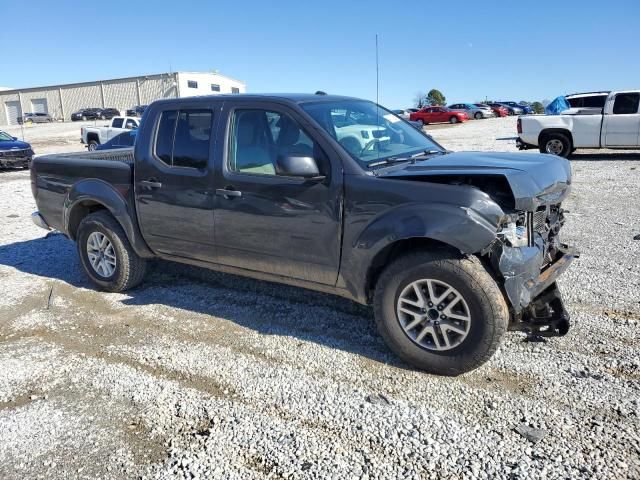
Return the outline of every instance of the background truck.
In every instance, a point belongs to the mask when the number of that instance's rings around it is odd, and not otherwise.
[[[519,118],[517,122],[518,138],[516,142],[519,149],[539,148],[540,152],[567,157],[578,148],[640,149],[640,90],[609,92],[602,108],[591,107],[602,101],[602,94],[586,95],[575,95],[566,98],[571,102],[576,102],[575,105],[589,105],[584,107],[573,107],[566,113],[558,115],[534,115]]]
[[[31,216],[39,227],[59,230],[76,242],[81,264],[94,285],[109,291],[124,291],[142,283],[147,259],[159,258],[335,294],[372,306],[378,330],[392,350],[408,362],[432,373],[455,375],[475,368],[492,356],[507,328],[550,336],[566,334],[570,322],[555,281],[577,255],[557,235],[565,221],[561,204],[571,188],[570,163],[547,156],[506,153],[451,153],[393,113],[371,102],[340,96],[291,94],[278,96],[226,95],[157,101],[148,107],[133,149],[36,157],[31,168],[32,189],[39,210]],[[376,125],[385,131],[371,136],[368,147],[352,151],[342,145],[337,134],[344,111],[366,131],[377,115]]]
[[[110,124],[102,127],[81,127],[81,143],[85,143],[90,151],[94,151],[98,145],[105,143],[121,133],[138,128],[142,119],[133,117],[125,117],[117,116],[112,118]]]

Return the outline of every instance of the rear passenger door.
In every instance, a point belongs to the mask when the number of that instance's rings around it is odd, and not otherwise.
[[[145,129],[146,138],[151,138],[149,145],[140,146],[136,151],[135,184],[139,222],[144,239],[153,251],[161,255],[187,258],[213,262],[215,257],[213,229],[213,174],[210,160],[213,147],[212,134],[220,103],[212,101],[208,104],[200,102],[191,106],[187,104],[178,108],[172,104],[155,107],[160,111],[148,117],[157,119],[154,125],[143,127],[152,129],[151,134]]]
[[[640,145],[640,92],[626,92],[618,93],[606,106],[606,113],[603,122],[602,132],[604,139],[603,146],[612,147],[634,147]]]
[[[341,222],[343,193],[341,165],[337,159],[330,160],[332,149],[323,139],[314,138],[304,117],[289,107],[274,102],[226,102],[224,117],[228,123],[221,131],[225,142],[216,157],[222,160],[217,167],[215,182],[216,191],[214,212],[216,247],[218,263],[244,269],[331,285],[336,283],[340,257]],[[325,180],[320,181],[280,175],[276,170],[275,163],[278,155],[313,156]]]

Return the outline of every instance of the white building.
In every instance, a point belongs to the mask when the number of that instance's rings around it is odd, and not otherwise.
[[[117,108],[123,115],[127,109],[137,105],[146,105],[158,99],[217,94],[246,93],[246,86],[243,82],[217,73],[195,72],[173,72],[151,75],[42,87],[0,90],[0,125],[15,124],[18,117],[25,113],[48,113],[55,119],[69,120],[72,113],[84,108]]]

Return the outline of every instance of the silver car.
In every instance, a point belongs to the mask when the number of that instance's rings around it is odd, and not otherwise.
[[[46,113],[25,113],[24,115],[17,118],[18,124],[29,123],[47,123],[53,121],[52,117]]]
[[[471,118],[478,120],[478,119],[489,118],[495,117],[495,113],[488,107],[479,107],[473,104],[467,103],[461,103],[457,104],[453,104],[448,106],[449,109],[455,111],[465,113]]]

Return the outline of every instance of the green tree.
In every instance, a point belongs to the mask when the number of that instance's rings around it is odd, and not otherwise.
[[[537,101],[535,102],[533,102],[531,106],[536,114],[540,114],[544,113],[544,107],[542,103]]]
[[[426,97],[426,103],[429,105],[446,105],[446,99],[444,95],[440,91],[436,89],[431,89],[428,93]]]

